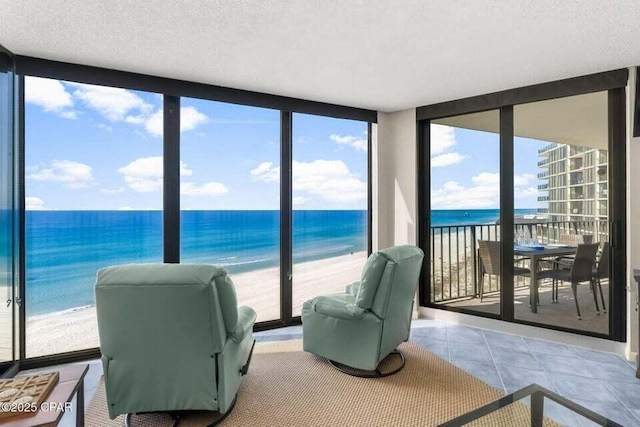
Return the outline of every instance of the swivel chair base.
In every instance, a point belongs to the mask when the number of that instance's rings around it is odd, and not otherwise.
[[[223,414],[217,413],[217,417],[214,419],[212,423],[207,425],[206,427],[214,427],[218,425],[227,418],[228,415],[230,415],[235,406],[237,397],[233,401],[227,412]],[[172,412],[167,412],[171,417],[174,420],[173,427],[178,427],[181,419],[181,415],[189,411],[170,411]],[[144,415],[144,413],[138,414],[126,414],[124,422],[124,427],[135,427],[132,423],[132,419],[133,415]]]
[[[385,360],[393,355],[399,356],[400,362],[400,366],[388,372],[382,372],[380,369],[381,362],[375,370],[371,371],[363,370],[355,368],[327,359],[332,366],[341,372],[349,375],[361,378],[382,378],[396,374],[404,368],[406,361],[405,357],[400,350],[396,349],[389,354],[383,361]]]

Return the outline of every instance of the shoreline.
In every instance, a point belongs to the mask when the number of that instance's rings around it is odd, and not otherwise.
[[[98,347],[98,334],[95,305],[87,305],[28,317],[26,321],[27,335],[27,357],[33,357]],[[293,305],[294,317],[304,301],[318,295],[344,291],[347,285],[359,279],[362,268],[367,258],[366,250],[350,254],[294,264]],[[255,309],[258,315],[257,322],[280,318],[280,267],[272,267],[230,275],[236,290],[239,305],[246,305]]]

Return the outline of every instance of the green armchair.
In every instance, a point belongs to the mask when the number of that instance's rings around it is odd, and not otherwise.
[[[347,286],[345,293],[317,297],[304,303],[302,311],[303,333],[303,346],[304,350],[351,368],[364,371],[376,371],[380,362],[395,350],[397,346],[409,338],[413,302],[424,256],[423,251],[415,246],[405,245],[384,249],[370,256],[363,269],[360,281]],[[378,370],[378,375],[365,376],[382,376]]]
[[[142,413],[151,412],[170,412],[184,410],[208,410],[226,414],[233,406],[242,377],[247,371],[255,341],[252,336],[256,313],[249,307],[237,307],[237,299],[233,283],[223,268],[206,265],[155,264],[111,266],[98,271],[95,289],[97,315],[105,383],[109,414],[112,419],[122,414]]]

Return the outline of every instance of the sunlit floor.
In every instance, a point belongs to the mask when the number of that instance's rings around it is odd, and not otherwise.
[[[543,284],[539,289],[540,300],[537,313],[532,313],[529,303],[529,287],[516,287],[514,298],[514,310],[516,319],[603,334],[608,334],[608,315],[603,312],[600,296],[598,294],[598,302],[601,314],[597,315],[593,295],[588,284],[580,284],[577,290],[582,319],[578,320],[573,294],[570,286],[567,282],[558,289],[558,303],[551,303],[551,284]],[[480,312],[499,314],[500,293],[494,292],[484,295],[483,302],[478,298],[467,299],[448,302],[442,305],[452,307],[464,308]],[[608,284],[604,281],[602,288],[605,299],[605,307],[609,309],[608,292]]]

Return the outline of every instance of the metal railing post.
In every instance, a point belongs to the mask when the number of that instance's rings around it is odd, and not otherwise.
[[[470,250],[471,258],[471,265],[473,273],[472,280],[473,287],[474,291],[474,298],[479,296],[478,284],[477,269],[477,249],[476,230],[476,226],[471,226],[470,228],[471,252]]]

